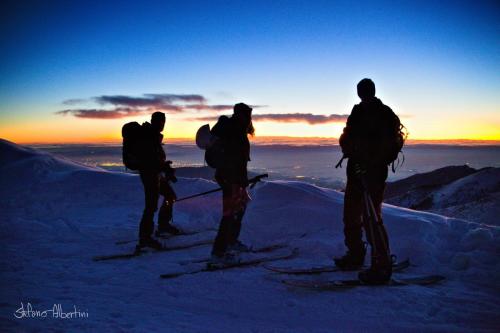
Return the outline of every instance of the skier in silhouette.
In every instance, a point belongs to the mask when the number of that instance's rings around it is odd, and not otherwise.
[[[154,229],[154,215],[158,208],[158,202],[160,195],[165,197],[159,211],[157,235],[168,233],[176,235],[181,231],[171,224],[172,220],[172,216],[173,204],[176,198],[175,194],[168,181],[176,181],[175,174],[175,170],[170,166],[171,162],[166,160],[166,155],[162,146],[163,135],[161,134],[165,125],[165,114],[161,112],[154,112],[151,117],[151,123],[146,122],[142,126],[142,134],[139,171],[145,194],[145,206],[140,224],[139,237],[139,247],[151,247],[157,249],[161,248],[161,243],[152,236]]]
[[[388,167],[401,148],[395,140],[400,127],[400,120],[389,107],[383,104],[381,100],[375,97],[375,85],[371,79],[362,79],[357,86],[357,92],[362,102],[354,106],[339,141],[345,158],[348,158],[347,171],[347,182],[344,200],[344,228],[345,244],[348,250],[344,256],[335,259],[336,265],[345,270],[355,270],[363,267],[366,251],[366,247],[362,239],[362,228],[366,231],[368,241],[371,247],[371,267],[359,273],[359,279],[363,282],[371,284],[379,284],[388,282],[392,274],[392,260],[389,247],[389,239],[382,220],[381,210],[385,184],[388,174]],[[367,208],[371,198],[375,214],[370,218],[367,214]]]
[[[239,103],[234,106],[234,112],[231,117],[221,116],[216,124],[210,132],[220,139],[223,146],[223,153],[221,156],[224,160],[221,166],[216,168],[215,179],[222,188],[223,194],[223,215],[221,219],[218,232],[212,250],[212,261],[218,263],[222,262],[227,263],[235,260],[238,252],[243,252],[248,251],[248,247],[238,240],[241,228],[241,224],[245,211],[247,203],[250,199],[246,189],[248,185],[247,163],[250,161],[250,143],[247,135],[254,135],[254,130],[251,117],[252,108],[243,103]]]

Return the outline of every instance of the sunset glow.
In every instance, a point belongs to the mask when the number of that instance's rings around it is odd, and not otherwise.
[[[277,5],[266,3],[247,4],[242,2],[224,6],[215,6],[209,3],[187,4],[158,4],[152,12],[148,6],[137,3],[117,10],[109,4],[101,4],[98,11],[82,3],[12,5],[3,28],[2,50],[6,50],[0,66],[0,137],[19,143],[87,143],[120,142],[122,125],[130,121],[147,122],[151,113],[158,109],[167,113],[166,139],[192,140],[198,128],[205,123],[213,124],[218,116],[231,114],[231,106],[240,101],[254,105],[254,115],[267,118],[254,121],[257,137],[338,138],[353,105],[359,102],[355,84],[364,77],[372,78],[377,85],[377,95],[398,114],[413,140],[500,140],[500,95],[498,22],[495,4],[388,4],[373,5],[361,3],[290,3],[286,10]],[[103,13],[114,12],[113,20]],[[135,22],[133,26],[123,22]]]
[[[17,143],[98,143],[121,142],[121,128],[124,123],[130,121],[137,121],[141,123],[149,120],[147,116],[126,119],[103,120],[64,118],[51,116],[45,119],[18,124],[14,126],[3,123],[0,127],[1,137]],[[401,120],[409,130],[409,140],[437,141],[444,140],[493,140],[500,141],[500,126],[498,122],[479,119],[462,119],[458,118],[447,122],[442,119],[433,123],[416,121],[414,118]],[[305,138],[301,142],[305,143],[309,141],[314,144],[316,138],[339,138],[345,123],[311,125],[300,123],[281,123],[264,121],[255,123],[256,131],[256,138],[265,137],[267,142],[272,137],[277,137],[277,143],[280,137],[288,137]],[[206,122],[200,122],[181,120],[168,120],[164,133],[166,141],[176,139],[187,142],[194,141],[194,136],[198,128]],[[441,125],[446,122],[446,129]],[[208,122],[213,126],[214,122]]]

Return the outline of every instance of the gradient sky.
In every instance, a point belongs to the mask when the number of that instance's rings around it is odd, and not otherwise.
[[[21,143],[48,142],[93,142],[119,140],[121,125],[132,120],[146,121],[150,111],[159,105],[149,94],[198,96],[197,111],[186,106],[193,102],[182,97],[159,107],[176,108],[176,112],[167,111],[166,137],[193,137],[197,128],[210,118],[229,113],[226,106],[239,102],[260,106],[253,111],[255,115],[268,115],[255,122],[258,135],[339,137],[346,116],[357,102],[356,83],[364,77],[372,78],[377,86],[377,95],[399,115],[409,131],[412,139],[500,139],[500,6],[498,2],[422,1],[367,2],[315,1],[161,1],[21,1],[3,1],[1,5],[0,40],[0,137]],[[118,108],[134,111],[135,117],[101,119],[102,110]],[[96,118],[76,118],[76,110],[96,110]],[[146,102],[147,106],[139,108],[123,101]],[[108,103],[122,97],[119,103]]]

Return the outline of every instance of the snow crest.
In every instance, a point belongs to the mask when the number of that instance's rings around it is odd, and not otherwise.
[[[444,283],[430,287],[359,288],[340,292],[310,292],[286,287],[279,282],[279,276],[258,267],[194,274],[170,280],[160,280],[158,275],[182,268],[181,262],[210,255],[210,246],[201,246],[187,250],[152,254],[128,260],[97,263],[91,260],[92,256],[110,253],[126,253],[133,249],[134,243],[116,246],[115,241],[135,238],[143,204],[142,186],[137,175],[106,171],[84,166],[2,140],[0,146],[1,239],[5,249],[0,257],[2,294],[2,325],[13,331],[57,330],[72,331],[156,331],[203,332],[240,331],[251,332],[378,331],[494,331],[498,330],[500,264],[498,260],[500,228],[384,204],[383,215],[390,236],[392,252],[400,259],[410,258],[413,264],[404,275],[439,274],[448,277]],[[275,264],[288,265],[309,265],[332,264],[332,257],[344,253],[342,227],[343,193],[300,182],[270,180],[257,185],[251,192],[252,199],[243,223],[241,240],[256,247],[283,242],[300,250],[297,258]],[[174,224],[188,231],[216,228],[220,217],[220,192],[206,196],[177,203],[174,212]],[[58,302],[69,311],[74,306],[89,313],[89,318],[76,320],[40,319],[15,319],[14,314],[23,301],[43,310]],[[212,189],[218,186],[210,180],[181,178],[174,186],[179,197]],[[352,278],[356,274],[348,272],[323,274],[314,278]],[[202,233],[178,241],[208,237]],[[464,177],[463,186],[471,186]],[[452,191],[461,191],[459,184]]]

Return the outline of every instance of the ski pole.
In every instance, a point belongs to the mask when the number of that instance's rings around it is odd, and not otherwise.
[[[364,189],[364,196],[365,212],[364,216],[367,218],[366,225],[367,223],[368,227],[372,241],[373,256],[378,256],[378,250],[376,244],[374,229],[374,218],[370,209],[369,205],[368,200],[370,200],[369,194],[368,194],[366,189]]]
[[[219,188],[215,189],[208,191],[192,195],[175,200],[175,202],[183,201],[186,200],[197,197],[206,195],[212,193],[217,192],[222,190],[222,188]]]
[[[220,187],[215,189],[196,194],[185,197],[175,200],[175,202],[191,199],[196,197],[203,196],[208,194],[217,192],[222,190],[222,187]],[[268,177],[268,174],[262,174],[249,179],[248,181],[250,185],[250,188],[253,188],[256,184],[256,183],[260,181],[264,178]]]
[[[383,227],[381,225],[379,220],[372,200],[370,196],[367,193],[368,199],[368,203],[370,207],[372,212],[372,216],[375,218],[371,221],[375,223],[375,228],[377,229],[383,248],[389,259],[390,259],[389,247],[386,240],[386,236],[384,234],[382,230]]]
[[[360,172],[359,175],[363,189],[364,195],[365,211],[365,215],[367,215],[369,220],[368,223],[369,229],[371,236],[375,255],[378,255],[379,249],[377,249],[374,229],[376,228],[382,244],[384,252],[390,257],[390,255],[385,237],[380,226],[380,222],[371,197],[368,191],[368,188],[364,173]]]

